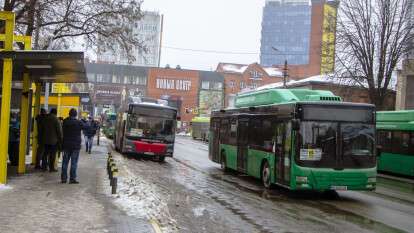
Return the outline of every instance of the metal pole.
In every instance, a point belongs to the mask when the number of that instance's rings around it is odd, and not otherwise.
[[[29,133],[28,123],[29,115],[29,98],[30,82],[30,78],[28,73],[24,73],[23,82],[23,91],[21,101],[21,110],[20,117],[21,115],[20,134],[19,152],[18,173],[21,174],[25,173],[26,167],[25,163],[26,155],[26,151],[27,143],[26,145],[27,136]]]
[[[50,83],[47,82],[45,86],[45,92],[44,103],[44,107],[46,111],[48,111],[48,107],[49,93]]]
[[[2,135],[0,142],[0,158],[0,184],[5,184],[7,181],[7,162],[9,134],[10,112],[11,91],[12,75],[13,64],[12,59],[5,58],[3,62],[3,76],[2,91],[1,110],[0,135]]]
[[[288,70],[287,66],[288,66],[287,60],[286,59],[284,63],[283,74],[283,86],[284,88],[288,87],[286,86],[287,82]]]
[[[0,184],[6,184],[7,180],[7,163],[8,147],[9,135],[10,107],[12,82],[13,66],[13,62],[11,58],[3,58],[3,76],[2,91],[0,125],[0,136],[1,134],[0,143]],[[15,18],[14,13],[10,12],[6,12],[2,11],[0,14],[0,18],[5,21],[5,36],[4,51],[13,51],[14,30]]]
[[[34,127],[32,145],[32,164],[35,164],[36,166],[36,158],[38,154],[38,125],[36,121],[34,121]],[[41,88],[41,83],[36,83],[35,97],[34,110],[34,115],[35,119],[39,114],[40,112],[40,108]]]

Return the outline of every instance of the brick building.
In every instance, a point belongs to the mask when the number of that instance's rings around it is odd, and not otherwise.
[[[258,63],[254,63],[249,65],[236,64],[228,63],[219,63],[216,71],[224,76],[224,96],[225,94],[224,103],[225,108],[230,106],[237,93],[243,90],[253,89],[267,84],[279,82],[283,80],[283,75],[282,70],[277,68],[271,67],[261,67]]]
[[[147,96],[149,97],[167,100],[171,106],[176,107],[183,123],[182,126],[185,127],[196,114],[189,110],[194,109],[198,106],[198,96],[199,72],[190,70],[173,69],[165,68],[153,68],[149,70],[148,77]]]

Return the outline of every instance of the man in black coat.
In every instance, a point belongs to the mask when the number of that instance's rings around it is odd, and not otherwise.
[[[63,153],[62,170],[61,179],[62,183],[67,183],[67,171],[70,160],[71,165],[70,172],[70,179],[69,183],[74,184],[78,184],[77,177],[77,165],[80,151],[81,147],[81,132],[84,127],[83,123],[77,119],[77,112],[74,108],[69,111],[69,117],[63,121],[63,145],[62,143]]]

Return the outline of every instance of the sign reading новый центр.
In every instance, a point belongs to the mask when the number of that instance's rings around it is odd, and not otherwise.
[[[168,79],[162,78],[157,78],[156,83],[156,88],[159,89],[177,90],[184,91],[190,91],[191,87],[191,81],[187,80]]]

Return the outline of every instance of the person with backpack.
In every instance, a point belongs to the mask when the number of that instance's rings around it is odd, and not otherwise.
[[[97,126],[95,122],[92,117],[89,117],[86,123],[85,122],[84,130],[85,140],[86,152],[91,155],[91,151],[93,143],[93,139],[97,131]]]
[[[54,107],[53,109],[51,109],[49,114],[45,117],[43,125],[41,132],[41,138],[44,145],[44,152],[42,162],[42,168],[45,172],[47,170],[47,166],[49,166],[49,172],[57,172],[54,166],[55,166],[56,153],[60,143],[62,143],[62,127],[57,116],[57,111]]]

